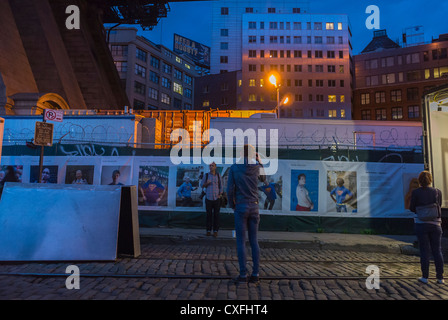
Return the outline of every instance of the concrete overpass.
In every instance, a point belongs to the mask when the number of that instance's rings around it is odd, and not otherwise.
[[[107,36],[103,26],[104,23],[113,23],[140,24],[143,29],[152,29],[160,19],[166,16],[169,10],[169,6],[167,0],[138,0],[134,1],[116,0],[1,0],[0,5],[0,85],[0,114],[16,115],[39,114],[43,108],[76,109],[122,109],[129,103],[115,66],[106,40]],[[66,21],[69,16],[65,11],[69,5],[76,5],[80,11],[80,28],[69,30],[66,26]]]

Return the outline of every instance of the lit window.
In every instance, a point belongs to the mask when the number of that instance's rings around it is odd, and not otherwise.
[[[338,24],[338,30],[342,30],[342,24],[340,21]]]
[[[345,118],[345,109],[341,109],[340,112],[341,110],[341,118]]]
[[[203,106],[204,107],[208,107],[210,104],[211,103],[207,100],[203,101],[202,107]]]
[[[334,30],[334,23],[326,23],[326,30]]]
[[[249,101],[251,101],[252,102],[257,101],[256,96],[255,94],[249,94]]]
[[[182,85],[178,84],[179,83],[174,82],[173,91],[182,95],[183,94],[183,90]]]
[[[337,116],[337,110],[329,110],[329,118],[336,118]]]
[[[255,79],[249,79],[249,85],[250,87],[254,87],[256,84],[255,83]]]
[[[328,102],[332,102],[330,103],[336,102],[336,95],[328,95]]]
[[[341,95],[340,97],[340,101],[341,103],[345,102],[345,95]]]

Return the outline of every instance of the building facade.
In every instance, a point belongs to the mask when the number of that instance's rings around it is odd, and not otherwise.
[[[231,71],[233,72],[228,72],[203,76],[195,78],[195,89],[194,93],[195,101],[194,110],[208,110],[212,109],[229,110],[235,110],[238,102],[238,97],[241,93],[238,84],[241,79],[241,71]]]
[[[344,15],[328,15],[308,14],[308,2],[286,1],[242,1],[226,0],[214,3],[213,12],[213,25],[211,70],[212,74],[241,70],[241,79],[237,82],[241,92],[238,96],[238,109],[255,110],[274,110],[279,105],[279,114],[284,117],[303,118],[326,118],[351,119],[352,66],[351,61],[351,35],[348,17]],[[269,80],[273,74],[276,79],[276,87]],[[288,96],[288,104],[280,104]]]
[[[441,35],[438,39],[426,44],[405,47],[401,47],[388,38],[385,30],[374,31],[374,37],[361,54],[354,56],[355,72],[355,87],[353,97],[353,114],[355,120],[387,120],[422,121],[421,101],[424,91],[436,86],[448,83],[448,35]]]
[[[115,64],[120,75],[122,83],[126,90],[131,106],[134,110],[192,110],[194,103],[194,81],[197,76],[194,63],[186,58],[161,45],[157,45],[145,38],[137,35],[137,29],[131,28],[117,28],[110,31],[109,44]]]

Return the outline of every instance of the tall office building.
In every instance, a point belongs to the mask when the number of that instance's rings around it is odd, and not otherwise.
[[[308,118],[326,118],[351,119],[351,84],[352,80],[351,59],[351,35],[348,17],[344,15],[308,14],[308,3],[295,1],[249,1],[221,0],[213,3],[213,17],[211,74],[241,70],[241,78],[238,84],[241,88],[237,105],[237,109],[259,109],[266,110],[273,109],[288,96],[288,104],[279,106],[280,115],[285,117]],[[277,87],[268,80],[275,74]]]

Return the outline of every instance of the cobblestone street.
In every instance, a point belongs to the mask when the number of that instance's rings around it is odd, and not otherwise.
[[[431,264],[430,282],[425,285],[416,281],[420,274],[419,257],[410,255],[382,253],[304,249],[277,245],[275,247],[263,246],[261,252],[261,280],[259,285],[249,284],[236,285],[230,280],[238,274],[238,263],[234,246],[227,242],[209,241],[194,244],[184,243],[154,243],[142,241],[142,255],[137,258],[121,257],[114,262],[44,263],[1,263],[0,268],[0,299],[5,300],[15,299],[22,300],[161,300],[249,300],[253,301],[264,300],[433,300],[448,299],[448,287],[444,285],[436,285],[434,277],[434,268]],[[66,267],[72,264],[78,266],[80,271],[80,289],[66,289],[66,280],[70,273],[66,273]],[[369,275],[365,269],[370,265],[377,265],[380,271],[380,288],[367,290],[365,281]]]

